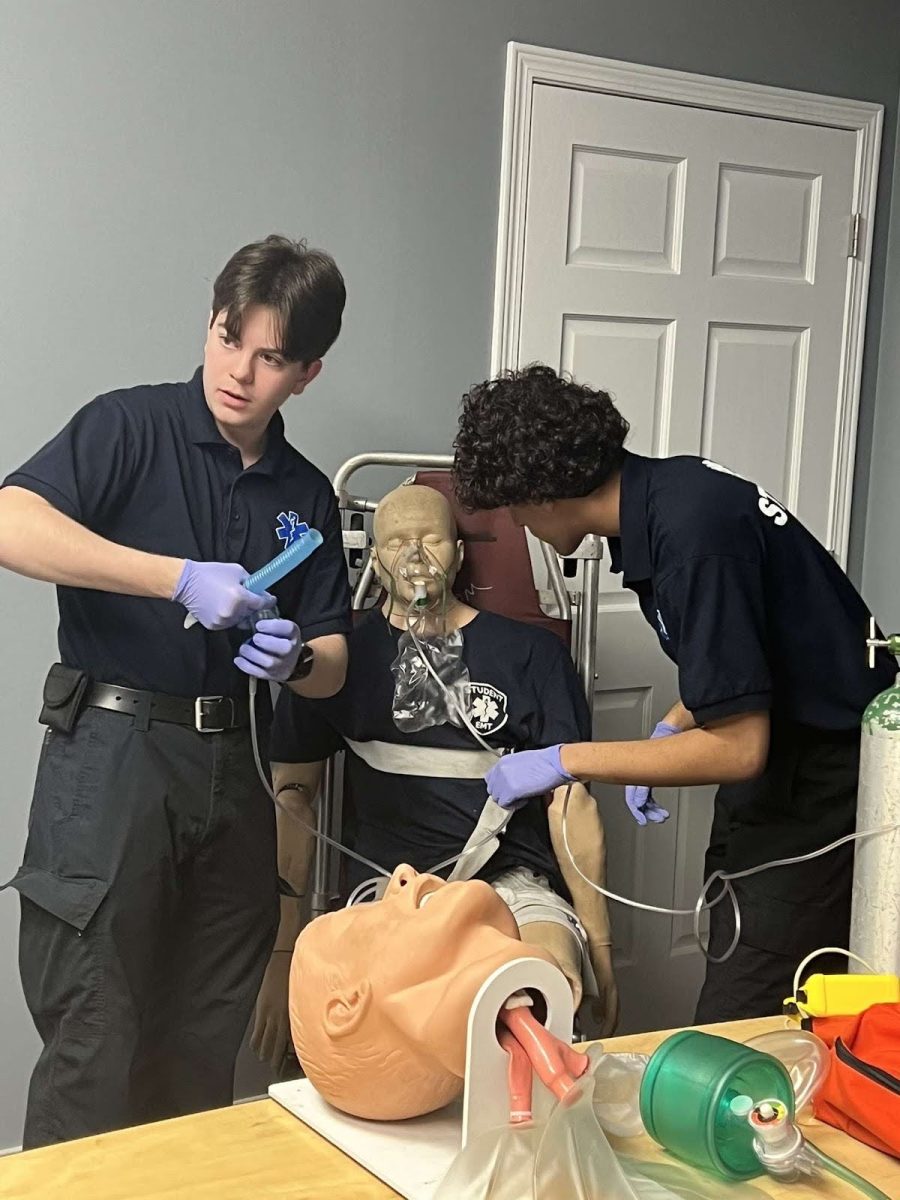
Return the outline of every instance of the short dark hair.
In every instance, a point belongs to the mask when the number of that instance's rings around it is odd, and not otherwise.
[[[322,250],[308,249],[305,240],[293,241],[286,237],[274,234],[239,249],[229,260],[216,279],[213,288],[212,318],[226,310],[226,327],[229,337],[239,340],[244,313],[252,306],[266,306],[275,310],[281,352],[290,361],[307,363],[322,357],[339,335],[346,296],[344,280],[333,258]]]
[[[454,479],[459,502],[468,511],[586,496],[604,483],[624,461],[623,445],[629,426],[606,393],[579,384],[544,365],[535,364],[521,370],[505,372],[497,378],[474,386],[462,399],[462,412],[455,444]]]

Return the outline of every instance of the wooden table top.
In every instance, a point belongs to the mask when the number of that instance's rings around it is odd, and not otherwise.
[[[0,1200],[234,1200],[396,1200],[397,1194],[271,1100],[265,1100],[102,1135],[0,1159]],[[822,1124],[804,1125],[804,1133],[824,1151],[855,1170],[895,1200],[900,1200],[900,1162],[885,1156]],[[809,1183],[782,1184],[766,1176],[751,1182],[762,1195],[804,1200],[851,1200],[860,1193],[829,1177]],[[709,1031],[741,1041],[784,1025],[780,1017],[703,1027]],[[611,1051],[652,1052],[672,1030],[608,1039],[605,1045]],[[643,1157],[662,1153],[646,1138],[629,1140],[629,1149]]]

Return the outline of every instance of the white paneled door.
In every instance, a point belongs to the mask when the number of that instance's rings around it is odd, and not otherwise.
[[[577,380],[610,391],[632,425],[630,446],[645,455],[702,454],[765,486],[831,547],[838,473],[854,189],[857,169],[857,133],[852,130],[538,83],[533,87],[517,362],[543,361],[572,373]],[[674,814],[666,825],[638,829],[625,807],[621,788],[599,788],[611,849],[609,875],[611,888],[661,906],[689,907],[699,890],[713,789],[692,788],[657,796]],[[633,600],[602,565],[594,734],[601,739],[645,737],[677,695],[675,676]],[[625,1030],[689,1022],[704,969],[689,919],[664,917],[612,906]]]

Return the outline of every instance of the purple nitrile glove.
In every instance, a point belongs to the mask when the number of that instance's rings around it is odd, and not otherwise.
[[[274,682],[283,683],[290,677],[297,663],[303,643],[300,629],[295,622],[282,618],[269,618],[257,620],[253,638],[242,645],[238,655],[234,660],[235,665],[246,674]]]
[[[267,593],[256,595],[243,586],[250,574],[239,564],[186,560],[172,597],[173,601],[184,605],[189,615],[209,630],[227,629],[237,625],[251,614],[274,605],[276,599]]]
[[[669,812],[657,804],[652,795],[652,791],[649,787],[641,785],[627,785],[626,790],[626,803],[634,818],[639,825],[644,826],[649,822],[654,823],[662,823],[670,816]],[[682,732],[677,728],[662,721],[657,724],[649,740],[667,737]]]
[[[485,777],[489,793],[502,808],[518,807],[527,798],[545,793],[575,780],[562,766],[560,757],[561,745],[548,748],[509,754],[501,758]]]

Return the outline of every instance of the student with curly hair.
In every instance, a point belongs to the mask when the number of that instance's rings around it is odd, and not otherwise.
[[[636,595],[642,612],[678,669],[680,699],[645,741],[565,745],[506,756],[488,775],[490,793],[505,807],[574,779],[625,785],[627,805],[639,824],[659,823],[669,815],[653,801],[652,787],[719,784],[705,873],[737,871],[778,858],[806,854],[854,831],[861,716],[869,700],[892,681],[896,665],[886,652],[869,671],[863,651],[869,613],[859,594],[825,548],[770,494],[715,463],[691,455],[652,460],[624,449],[629,426],[607,393],[578,384],[540,364],[477,385],[463,398],[454,469],[459,500],[470,509],[509,507],[515,520],[566,556],[590,533],[607,536],[613,569]],[[725,963],[709,962],[696,1018],[699,1023],[778,1013],[799,959],[821,945],[847,945],[853,852],[849,845],[810,863],[756,875],[734,882],[743,917],[739,943]],[[730,904],[711,909],[711,955],[721,957],[734,937]]]

